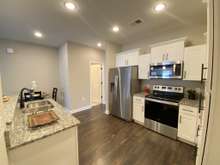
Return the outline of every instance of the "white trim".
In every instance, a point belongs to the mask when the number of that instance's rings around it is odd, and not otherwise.
[[[118,56],[126,54],[135,54],[135,53],[139,54],[141,49],[139,48],[135,48],[137,49],[131,49],[123,51],[120,52],[115,55]]]
[[[105,114],[107,115],[111,115],[110,114],[109,110],[105,110]]]
[[[150,48],[164,45],[168,44],[172,44],[173,43],[182,41],[185,42],[187,41],[187,37],[183,37],[181,38],[175,39],[167,41],[164,41],[152,44],[149,46]]]
[[[88,105],[77,109],[71,110],[70,113],[74,114],[78,112],[85,111],[83,110],[88,110],[92,108],[92,105]]]

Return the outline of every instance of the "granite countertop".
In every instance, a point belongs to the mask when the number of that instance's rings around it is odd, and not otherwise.
[[[140,93],[133,94],[135,95],[133,96],[142,97],[146,97],[148,95],[146,93],[142,92]]]
[[[5,125],[5,124],[3,120],[2,116],[0,116],[0,139],[3,135],[4,137]]]
[[[199,107],[199,100],[198,99],[196,100],[191,100],[187,98],[183,98],[180,102],[181,105],[185,105],[193,107]]]
[[[2,113],[6,124],[11,124],[13,120],[14,116],[17,103],[18,99],[18,95],[16,95],[8,97],[10,98],[8,102],[4,102],[3,105],[3,113]]]
[[[36,129],[32,129],[28,128],[27,121],[27,114],[23,113],[19,108],[16,109],[15,114],[14,120],[12,124],[11,129],[9,132],[9,145],[8,147],[10,150],[15,148],[32,142],[46,137],[54,134],[66,129],[76,126],[81,122],[70,113],[66,111],[65,112],[65,108],[51,99],[45,99],[51,102],[54,106],[53,110],[59,118],[57,122],[50,125],[40,127]]]

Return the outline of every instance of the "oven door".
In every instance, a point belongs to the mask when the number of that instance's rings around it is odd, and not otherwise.
[[[146,98],[145,105],[145,126],[148,128],[165,135],[170,137],[176,139],[177,134],[178,122],[178,118],[179,108],[178,103],[171,102],[167,101],[159,100],[150,98]]]

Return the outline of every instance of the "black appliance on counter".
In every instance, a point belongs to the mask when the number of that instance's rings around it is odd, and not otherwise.
[[[155,131],[164,135],[172,138],[175,139],[177,138],[178,118],[179,110],[179,104],[180,100],[184,97],[184,88],[182,87],[165,86],[159,85],[154,85],[153,88],[153,93],[146,97],[145,106],[145,127]]]
[[[24,100],[25,102],[39,100],[45,99],[42,97],[42,92],[40,91],[36,91],[34,92],[28,92],[24,93]]]
[[[162,63],[152,64],[150,66],[150,73],[149,77],[152,79],[182,79],[183,71],[183,63],[181,62],[175,62],[167,61]]]

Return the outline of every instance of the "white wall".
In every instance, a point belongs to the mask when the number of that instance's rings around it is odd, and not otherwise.
[[[0,40],[0,70],[2,74],[3,91],[5,95],[9,95],[14,94],[19,92],[21,88],[26,87],[31,87],[31,81],[36,80],[38,84],[39,89],[47,92],[52,93],[52,87],[59,87],[59,80],[58,57],[58,50],[55,48],[46,47],[38,45],[27,43],[13,41],[5,40]],[[15,50],[15,54],[6,54],[5,48],[12,48]]]
[[[108,98],[109,92],[108,94],[109,88],[109,84],[108,80],[109,74],[109,70],[110,68],[114,68],[115,67],[116,57],[116,53],[119,53],[121,50],[121,46],[113,43],[108,42],[105,46],[106,46],[105,61],[105,92],[106,108],[106,113],[109,114],[109,109]]]
[[[105,52],[102,50],[94,48],[89,47],[84,45],[71,42],[68,42],[68,52],[69,68],[70,84],[70,88],[72,100],[72,110],[75,111],[80,109],[81,108],[90,106],[90,62],[99,62],[104,64]]]

